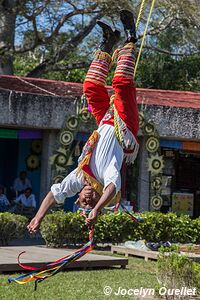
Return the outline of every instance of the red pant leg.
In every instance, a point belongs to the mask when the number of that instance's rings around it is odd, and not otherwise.
[[[135,58],[135,47],[133,43],[129,43],[122,48],[116,50],[117,64],[113,80],[113,88],[115,92],[114,104],[119,116],[126,124],[129,129],[134,135],[136,138],[139,128],[139,120],[137,104],[136,99],[136,91],[133,78],[134,78]]]
[[[126,77],[122,76],[115,76],[113,79],[113,88],[115,92],[114,104],[116,109],[117,110],[120,117],[126,124],[130,131],[135,135],[136,137],[139,129],[139,124],[138,109],[136,99],[136,88],[135,90],[133,79],[131,78]]]
[[[89,81],[85,81],[84,84],[83,89],[86,96],[88,102],[91,107],[93,116],[94,116],[98,125],[101,121],[109,107],[109,103],[110,99],[106,88],[105,87],[105,86],[94,83],[96,82]]]
[[[92,113],[94,116],[97,122],[97,124],[99,124],[109,107],[110,98],[109,98],[107,90],[105,87],[107,74],[108,74],[109,68],[111,62],[111,58],[109,54],[108,54],[104,52],[98,51],[97,50],[96,55],[91,64],[87,74],[85,80],[83,88],[88,102],[91,107],[92,111]]]

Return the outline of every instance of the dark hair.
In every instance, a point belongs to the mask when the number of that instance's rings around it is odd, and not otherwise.
[[[27,187],[24,191],[24,192],[29,191],[32,193],[32,188],[31,187]]]

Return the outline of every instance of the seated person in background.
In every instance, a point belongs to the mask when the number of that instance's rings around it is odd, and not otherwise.
[[[19,177],[14,180],[13,188],[15,191],[17,196],[21,194],[25,191],[26,188],[32,188],[32,186],[30,181],[27,177],[27,175],[26,171],[21,171]]]
[[[36,208],[36,202],[34,194],[32,194],[32,188],[29,187],[25,189],[24,193],[19,196],[15,201],[15,203],[20,204],[26,207],[31,207]]]
[[[22,214],[24,214],[31,217],[35,212],[36,208],[36,202],[34,194],[32,194],[32,189],[29,187],[25,189],[24,193],[17,197],[15,201],[14,200],[15,206],[9,211],[12,212]]]
[[[10,202],[9,201],[4,193],[4,187],[2,186],[0,186],[0,212],[3,212],[8,210],[10,206]]]

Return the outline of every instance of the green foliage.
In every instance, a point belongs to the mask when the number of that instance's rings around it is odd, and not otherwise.
[[[144,215],[145,221],[143,222],[138,224],[139,229],[141,233],[141,238],[150,241],[156,241],[154,242],[171,240],[172,238],[172,230],[174,227],[177,219],[176,215],[172,213],[166,214],[150,212],[148,212]]]
[[[126,214],[121,213],[117,212],[119,213],[114,213],[110,214],[110,213],[100,216],[98,221],[95,227],[95,234],[94,238],[97,243],[113,243],[122,242],[128,239],[131,231],[133,230],[134,232],[133,226],[134,228],[133,223],[129,217],[128,219]]]
[[[143,50],[143,54],[139,66],[137,76],[137,81],[139,86],[145,88],[156,88],[168,90],[184,90],[199,91],[200,87],[200,58],[198,54],[193,54],[189,46],[185,42],[185,38],[186,32],[179,27],[173,28],[170,27],[164,31],[151,41],[152,47],[150,46],[150,50]],[[199,51],[198,46],[194,53]],[[186,56],[182,54],[186,52]]]
[[[36,67],[39,62],[39,58],[36,57],[31,55],[24,54],[22,55],[18,55],[15,57],[14,68],[14,73],[18,76],[26,76],[26,74],[30,72],[32,69]]]
[[[153,242],[163,241],[180,242],[184,243],[191,242],[195,243],[199,241],[199,233],[200,219],[192,220],[187,216],[183,216],[177,217],[174,213],[165,214],[153,212],[147,212],[140,215],[145,219],[137,223],[133,222],[129,216],[125,213],[118,212],[116,213],[109,213],[100,215],[97,223],[95,226],[95,231],[94,238],[96,243],[117,243],[124,242],[127,240],[135,240],[144,239],[147,241],[155,241]],[[71,244],[76,244],[85,243],[88,239],[88,231],[85,225],[85,219],[78,213],[67,213],[60,211],[46,216],[41,226],[41,233],[46,242],[46,244],[50,246],[59,247],[66,243]]]
[[[199,55],[192,55],[187,57],[179,58],[178,60],[166,55],[149,53],[151,54],[145,54],[139,65],[137,77],[138,86],[145,88],[156,88],[168,90],[183,90],[200,91],[200,59]]]
[[[72,69],[74,70],[67,71],[53,72],[53,71],[46,74],[45,74],[44,78],[48,79],[59,80],[65,81],[68,82],[76,82],[83,83],[84,80],[86,75],[87,71],[86,69]]]
[[[68,238],[68,243],[71,243],[75,244],[80,243],[85,243],[87,240],[88,242],[88,232],[87,228],[85,224],[85,219],[82,217],[81,217],[79,213],[68,213],[70,218],[70,230]]]
[[[82,243],[86,242],[87,238],[88,238],[87,233],[88,235],[87,229],[85,225],[84,220],[78,213],[65,213],[62,211],[57,211],[47,215],[43,221],[41,227],[41,233],[46,242],[48,246],[58,247],[62,247],[65,243],[74,244],[82,242]]]
[[[195,229],[195,224],[196,220],[191,220],[189,216],[183,215],[181,217],[176,219],[175,226],[171,228],[172,232],[173,239],[181,243],[188,242],[197,242],[198,238],[198,233]],[[197,220],[199,220],[198,218]]]
[[[43,238],[47,241],[48,239],[48,244],[49,246],[60,247],[68,240],[68,238],[70,231],[70,214],[66,214],[61,211],[57,211],[55,212],[47,215],[44,220],[41,226],[41,231]]]
[[[160,287],[165,287],[168,289],[180,289],[184,287],[192,289],[193,288],[197,288],[199,291],[200,268],[199,264],[194,262],[185,255],[180,255],[178,251],[174,251],[174,249],[172,249],[166,253],[166,249],[163,249],[161,252],[157,262],[157,277]],[[175,295],[171,296],[166,295],[164,299],[177,299]],[[185,295],[178,299],[191,299],[190,296]]]
[[[192,221],[193,227],[192,231],[193,233],[193,237],[195,237],[195,243],[200,244],[200,233],[199,235],[200,231],[200,217]]]
[[[197,287],[198,292],[200,293],[200,264],[198,263],[193,263],[193,272],[194,276],[193,274],[194,280],[194,286]]]
[[[9,241],[10,241],[17,238],[22,238],[24,235],[26,230],[26,226],[28,222],[27,218],[23,216],[9,213],[7,212],[3,212],[5,213],[0,213],[0,240],[2,245],[7,245]]]

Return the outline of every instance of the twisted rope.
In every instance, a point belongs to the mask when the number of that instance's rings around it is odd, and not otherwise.
[[[138,15],[138,17],[136,23],[136,29],[138,29],[138,27],[141,17],[142,14],[144,9],[145,3],[146,0],[142,0],[140,8]]]
[[[150,10],[147,21],[144,33],[142,40],[142,41],[139,52],[136,63],[134,73],[134,77],[135,77],[137,70],[137,69],[140,59],[142,51],[146,37],[148,28],[150,21],[151,17],[154,7],[156,0],[152,0],[152,2]],[[145,2],[145,0],[142,1]],[[142,10],[141,11],[142,13]]]

